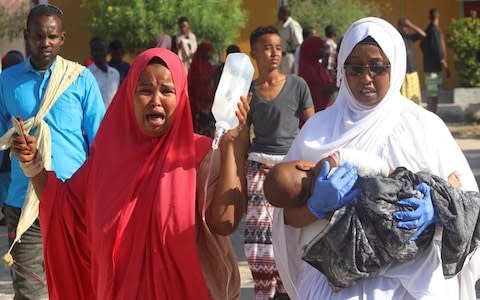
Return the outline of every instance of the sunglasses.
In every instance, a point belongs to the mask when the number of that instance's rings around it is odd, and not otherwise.
[[[382,65],[367,65],[349,64],[345,64],[344,67],[348,76],[360,76],[364,74],[364,73],[366,69],[371,77],[381,76],[387,73],[389,70],[391,66],[390,64]]]

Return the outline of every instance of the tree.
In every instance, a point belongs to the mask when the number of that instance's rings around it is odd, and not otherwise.
[[[218,51],[238,38],[240,30],[246,21],[246,12],[241,9],[241,0],[220,1],[216,0],[185,0],[181,1],[173,0],[83,0],[83,5],[87,10],[89,21],[88,26],[92,34],[108,40],[119,39],[123,42],[125,49],[131,53],[135,53],[146,48],[151,47],[154,37],[160,34],[167,34],[174,35],[177,31],[177,19],[185,14],[189,19],[190,27],[197,37],[198,41],[210,41]]]
[[[366,1],[344,0],[289,0],[288,3],[292,10],[292,15],[296,20],[300,22],[303,27],[310,26],[314,27],[320,36],[324,36],[323,29],[329,24],[335,25],[341,36],[355,20],[363,17],[379,15],[380,9],[380,4]],[[382,10],[388,10],[387,6]],[[386,6],[386,4],[382,4],[382,6]]]
[[[25,21],[29,11],[28,1],[4,0],[0,0],[0,38],[8,37],[10,40],[20,35],[25,27]]]
[[[448,46],[453,49],[455,66],[459,76],[460,85],[464,87],[480,87],[480,63],[477,59],[477,53],[480,49],[480,18],[473,18],[467,17],[454,20],[449,27],[446,36],[446,41]]]

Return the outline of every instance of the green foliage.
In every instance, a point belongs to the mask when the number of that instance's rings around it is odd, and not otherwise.
[[[11,40],[12,39],[20,35],[25,27],[25,23],[29,10],[28,1],[21,1],[16,2],[12,1],[0,2],[0,38],[7,37]]]
[[[177,21],[180,16],[188,16],[190,28],[195,34],[198,42],[209,41],[219,50],[236,40],[246,20],[246,12],[241,9],[241,0],[185,0],[181,1],[175,0],[83,0],[83,7],[87,9],[89,20],[88,26],[92,34],[109,40],[120,39],[123,43],[126,50],[132,53],[151,47],[155,36],[162,34],[177,34]]]
[[[454,62],[461,86],[468,87],[480,87],[480,64],[476,59],[476,53],[480,48],[480,18],[467,18],[461,18],[452,22],[447,31],[446,40],[448,47],[452,48],[454,53]]]
[[[386,10],[390,9],[384,4],[379,4],[372,2],[365,1],[345,0],[289,0],[288,3],[292,10],[292,16],[301,23],[302,27],[311,26],[315,28],[319,36],[324,36],[324,29],[328,24],[332,24],[336,26],[340,36],[344,33],[353,22],[361,18],[369,16],[378,16],[380,11],[380,6],[386,6],[381,10]]]

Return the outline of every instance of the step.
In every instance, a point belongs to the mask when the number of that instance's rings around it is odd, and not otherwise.
[[[480,118],[480,102],[478,103],[465,104],[449,103],[442,103],[438,104],[437,114],[441,117],[444,122],[461,122],[478,121]]]

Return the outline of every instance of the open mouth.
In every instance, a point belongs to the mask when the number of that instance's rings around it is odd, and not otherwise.
[[[146,119],[148,123],[149,124],[154,127],[160,126],[164,124],[166,116],[165,113],[157,112],[159,113],[150,113],[146,115]]]
[[[371,97],[376,95],[376,90],[371,88],[362,88],[361,90],[360,88],[360,93],[365,96],[370,97]]]

